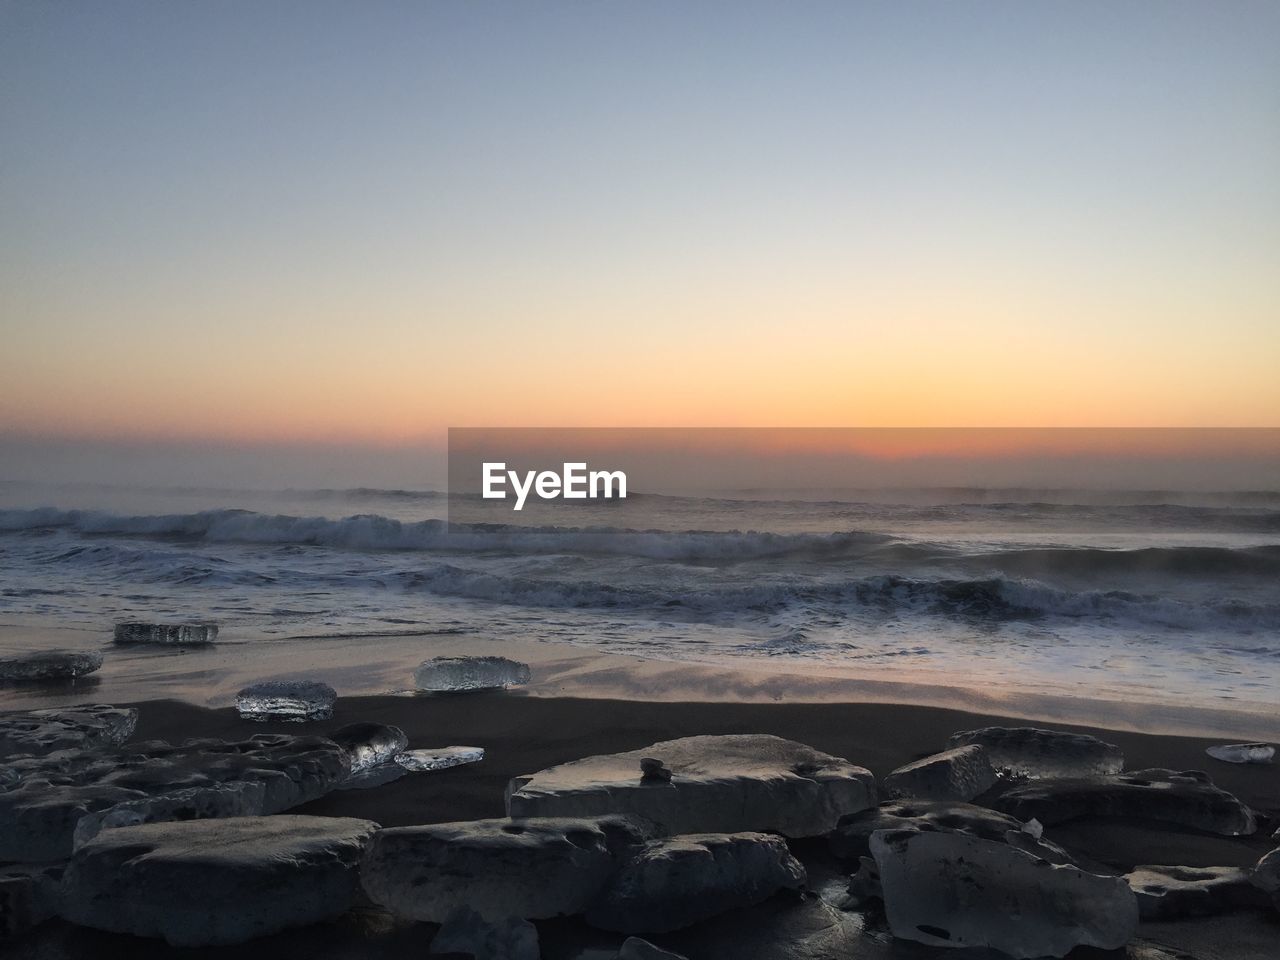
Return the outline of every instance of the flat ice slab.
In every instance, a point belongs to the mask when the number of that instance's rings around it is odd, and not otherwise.
[[[1206,749],[1207,756],[1220,761],[1238,764],[1269,764],[1273,762],[1276,751],[1274,745],[1263,743],[1244,743],[1240,744],[1220,745],[1212,746]]]
[[[998,771],[1005,771],[1016,776],[1035,778],[1062,778],[1117,774],[1123,769],[1124,757],[1120,747],[1089,735],[1030,727],[1007,727],[993,726],[955,733],[950,737],[948,746],[952,748],[972,744],[984,746],[992,766]]]
[[[1062,957],[1080,944],[1112,951],[1125,945],[1136,933],[1139,918],[1136,898],[1123,878],[1094,875],[1071,865],[1054,865],[1012,846],[963,833],[886,830],[872,834],[870,846],[880,872],[886,916],[894,936],[939,947],[988,947],[1016,957]]]
[[[417,689],[429,692],[463,692],[505,688],[514,685],[524,685],[530,681],[531,673],[529,665],[502,657],[490,656],[486,657],[438,657],[423,662],[415,671],[415,682]]]
[[[1175,771],[1158,768],[1125,772],[1121,775],[1038,781],[1016,786],[1004,792],[992,803],[997,809],[1023,820],[1035,819],[1048,826],[1085,816],[1125,817],[1166,822],[1226,836],[1250,835],[1257,831],[1257,821],[1253,810],[1233,795],[1215,786],[1206,773],[1198,771]]]
[[[800,743],[769,735],[696,736],[658,743],[635,751],[589,757],[512,779],[507,788],[507,813],[514,817],[589,817],[631,813],[647,819],[668,835],[692,833],[777,832],[789,837],[809,837],[828,833],[841,817],[873,806],[877,795],[874,778],[868,770]],[[646,777],[641,763],[656,760],[672,775],[669,780]]]
[[[555,818],[518,820],[494,819],[391,828],[380,831],[371,842],[361,869],[361,882],[369,899],[405,919],[444,923],[461,908],[471,909],[487,920],[501,921],[507,918],[539,919],[580,914],[588,907],[621,864],[649,837],[645,827],[626,818],[611,817],[596,819]]]
[[[331,718],[337,696],[336,691],[326,683],[306,680],[272,680],[252,685],[243,689],[237,694],[236,705],[241,717],[256,721],[282,721],[299,722]]]
[[[448,747],[407,750],[396,754],[388,760],[358,769],[354,767],[352,773],[337,789],[345,790],[374,788],[393,782],[411,774],[435,771],[478,761],[484,759],[484,749],[473,747],[452,746]]]
[[[484,759],[485,753],[482,748],[461,746],[448,746],[450,747],[417,749],[403,752],[395,756],[393,762],[411,772],[422,772],[442,769],[479,761]]]
[[[114,641],[119,644],[203,645],[216,641],[218,628],[216,624],[192,623],[164,624],[140,622],[127,622],[114,625]]]
[[[94,651],[50,650],[0,658],[0,681],[51,680],[73,678],[95,672],[103,665],[102,653]]]
[[[160,938],[177,947],[233,944],[333,917],[351,909],[358,887],[357,871],[363,851],[378,824],[365,820],[327,817],[275,816],[145,824],[106,831],[76,851],[62,880],[62,915],[75,924],[137,936]]]

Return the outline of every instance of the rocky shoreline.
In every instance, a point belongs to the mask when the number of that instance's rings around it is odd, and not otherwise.
[[[497,691],[337,699],[300,720],[291,703],[263,724],[255,711],[211,710],[165,701],[0,713],[0,913],[6,956],[60,958],[128,950],[132,955],[279,956],[281,943],[306,944],[307,956],[454,955],[503,960],[663,957],[709,958],[931,957],[967,947],[994,957],[1260,958],[1279,936],[1280,771],[1254,744],[1220,761],[1189,739],[1027,726],[952,711],[870,704],[657,704],[524,698]],[[522,675],[503,667],[498,688]]]

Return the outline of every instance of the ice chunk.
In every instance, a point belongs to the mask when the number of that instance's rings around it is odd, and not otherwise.
[[[408,775],[410,771],[391,760],[353,773],[337,786],[337,790],[353,790],[374,788],[400,779]]]
[[[77,925],[137,936],[162,938],[175,947],[235,944],[291,928],[311,925],[348,912],[356,899],[360,858],[378,824],[363,819],[285,815],[146,824],[105,831],[76,851],[62,879],[61,914]],[[304,956],[305,951],[286,949],[281,956]]]
[[[438,748],[417,749],[403,752],[395,756],[394,763],[408,771],[419,772],[442,769],[483,760],[485,755],[483,748],[460,746],[451,746]]]
[[[233,781],[185,789],[137,800],[126,801],[100,811],[82,816],[76,824],[73,839],[74,848],[78,848],[106,829],[156,822],[180,821],[238,816],[258,816],[264,813],[265,788],[262,782]]]
[[[1127,772],[1121,775],[1063,779],[1049,779],[1021,784],[1005,791],[992,803],[999,810],[1026,822],[1033,818],[1049,826],[1082,817],[1122,817],[1166,822],[1226,836],[1247,836],[1257,831],[1257,819],[1252,809],[1231,794],[1214,786],[1207,774],[1199,771],[1174,771],[1160,768]]]
[[[983,807],[961,802],[908,799],[887,801],[876,807],[841,818],[835,830],[828,835],[830,850],[840,859],[855,860],[870,853],[870,838],[876,831],[910,829],[924,832],[961,832],[994,842],[1007,843],[1052,863],[1072,863],[1072,857],[1065,850],[1043,838],[1043,829],[1037,821],[1023,822],[1011,816]]]
[[[527,664],[501,657],[488,656],[484,657],[438,657],[423,662],[415,671],[415,682],[419,690],[433,692],[461,692],[504,688],[508,686],[528,684],[531,676],[530,668]]]
[[[492,922],[509,918],[538,919],[581,914],[600,895],[602,888],[625,860],[638,850],[650,834],[645,826],[626,818],[612,817],[587,819],[566,818],[492,819],[382,829],[373,839],[361,869],[361,882],[367,895],[375,903],[406,919],[443,923],[459,908],[469,908]]]
[[[1074,866],[1053,864],[1014,847],[963,833],[905,830],[876,831],[869,842],[879,870],[887,920],[894,936],[944,948],[989,947],[1016,957],[1063,956],[1080,944],[1110,950],[1120,948],[1132,938],[1138,926],[1138,905],[1133,893],[1123,878],[1094,875]]]
[[[472,956],[476,960],[537,960],[540,956],[537,931],[532,923],[517,917],[507,917],[500,920],[491,920],[464,906],[457,910],[446,919],[431,943],[428,953]]]
[[[585,914],[591,926],[627,934],[666,932],[690,926],[730,910],[750,908],[782,889],[800,889],[807,880],[805,868],[791,855],[784,839],[775,835],[750,832],[728,834],[691,834],[650,842],[619,870]]]
[[[56,914],[60,897],[60,884],[63,867],[62,863],[52,864],[13,864],[0,867],[0,943],[6,943],[17,938]]]
[[[1254,886],[1268,894],[1272,897],[1274,905],[1280,910],[1280,849],[1276,849],[1263,856],[1254,867],[1251,874],[1251,882]]]
[[[1206,753],[1212,758],[1226,762],[1240,764],[1269,764],[1273,762],[1275,755],[1275,747],[1265,743],[1244,743],[1238,744],[1212,746],[1206,749]]]
[[[408,747],[408,737],[400,727],[369,722],[358,722],[343,727],[331,734],[329,738],[344,748],[351,757],[351,767],[353,775],[388,762]]]
[[[91,749],[121,744],[134,732],[139,712],[134,708],[121,708],[100,704],[71,707],[0,713],[0,755],[11,754],[45,755],[57,751],[72,749]]]
[[[817,836],[829,832],[842,816],[868,808],[875,803],[875,780],[870,771],[808,746],[771,735],[748,734],[695,736],[653,744],[639,750],[584,758],[511,779],[507,789],[507,811],[513,817],[552,816],[597,816],[614,813],[633,813],[657,825],[667,835],[750,831],[775,832],[794,838]],[[670,781],[645,779],[641,762],[656,759],[672,774]]]
[[[46,680],[72,678],[92,673],[102,667],[103,659],[102,653],[94,651],[51,650],[0,658],[0,681]]]
[[[193,623],[165,624],[138,622],[118,623],[114,629],[114,641],[118,644],[137,644],[200,645],[214,642],[218,634],[218,627],[214,624]]]
[[[942,800],[968,801],[990,789],[996,783],[996,774],[983,747],[977,744],[970,744],[938,753],[898,768],[884,778],[883,787],[886,795],[892,798],[909,797]]]
[[[99,813],[109,815],[119,805],[142,801],[145,806],[117,810],[122,820],[141,811],[151,822],[170,816],[179,819],[236,814],[235,796],[204,793],[182,797],[182,791],[240,782],[261,785],[263,813],[269,815],[312,801],[334,789],[349,774],[349,755],[333,742],[325,738],[262,734],[241,741],[191,740],[177,747],[161,741],[134,742],[123,748],[82,751],[62,749],[47,756],[13,758],[4,764],[19,773],[18,783],[0,792],[0,861],[31,861],[65,859],[71,855],[80,819]]]
[[[1141,919],[1177,919],[1193,916],[1209,916],[1249,907],[1267,907],[1267,897],[1250,883],[1250,870],[1228,866],[1191,867],[1168,865],[1146,865],[1137,867],[1124,877],[1137,896]]]
[[[411,773],[426,772],[478,761],[484,759],[484,750],[480,748],[452,746],[405,751],[395,754],[393,758],[375,765],[356,770],[337,788],[342,790],[371,788],[393,782]]]
[[[243,689],[237,694],[236,705],[242,718],[258,721],[276,720],[298,722],[331,718],[337,695],[332,687],[322,682],[306,680],[271,680],[252,685]]]
[[[993,726],[954,733],[949,740],[949,747],[977,744],[985,748],[991,763],[996,769],[1016,776],[1035,778],[1061,778],[1116,774],[1123,769],[1124,757],[1119,747],[1089,735],[1029,727],[1005,727]]]

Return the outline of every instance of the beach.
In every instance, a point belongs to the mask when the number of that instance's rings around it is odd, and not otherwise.
[[[1270,960],[1280,923],[1251,878],[1280,824],[1280,766],[1208,757],[1207,747],[1278,740],[1276,495],[971,489],[862,492],[845,500],[652,496],[555,515],[556,525],[446,521],[440,493],[406,490],[131,490],[71,487],[48,492],[56,506],[33,506],[46,492],[11,484],[0,502],[0,661],[40,655],[96,665],[73,677],[0,683],[0,717],[116,724],[119,732],[66,760],[17,760],[0,798],[13,812],[8,871],[46,900],[9,946],[18,958],[225,956],[404,957],[442,949],[458,935],[484,960],[615,960],[628,924],[685,960],[866,960],[946,956],[934,921],[904,921],[887,907],[937,910],[954,889],[888,894],[875,870],[894,867],[894,854],[838,839],[848,818],[889,817],[874,835],[942,836],[1012,862],[981,868],[1005,906],[942,910],[976,942],[1082,958]],[[508,900],[540,894],[542,871],[491,892],[525,855],[569,844],[568,835],[422,879],[400,875],[436,861],[419,851],[379,860],[378,846],[445,830],[451,857],[489,848],[474,831],[507,831],[508,797],[532,774],[626,754],[587,810],[552,796],[550,810],[589,831],[628,806],[609,791],[643,787],[644,755],[679,795],[676,823],[636,820],[657,835],[610,858],[591,895],[508,908]],[[729,844],[711,859],[764,857],[772,879],[712,880],[677,868],[661,883],[710,882],[713,892],[669,894],[661,916],[702,903],[695,917],[668,922],[621,911],[611,920],[590,913],[647,856],[687,856],[689,843]],[[308,684],[337,696],[331,715],[300,723],[250,720],[236,709],[240,693],[261,683]],[[402,775],[390,754],[369,782],[357,779],[358,745],[371,736],[406,752],[482,749],[480,761]],[[157,858],[129,855],[84,881],[85,858],[173,826],[181,880],[137,880]],[[349,845],[342,890],[324,907],[305,880],[251,880],[266,863],[328,863],[332,843]],[[445,693],[422,690],[420,663],[501,664],[503,689]],[[1138,919],[1135,867],[1175,868],[1164,882],[1191,884]],[[1032,773],[998,759],[999,739],[955,745],[957,732],[1019,730]],[[1031,844],[1029,863],[1075,865],[1036,894],[1037,874],[1010,881],[1018,844]],[[907,871],[908,885],[979,860],[953,850]],[[484,918],[445,909],[456,869]],[[232,831],[192,853],[188,829]],[[934,772],[894,799],[917,760]],[[806,807],[833,781],[845,792],[828,807]],[[217,867],[219,851],[250,850],[234,869]],[[1083,801],[1068,794],[1079,775],[1099,794]],[[241,881],[264,885],[261,897],[235,900]],[[1072,775],[1062,772],[1079,748],[1093,756]],[[998,932],[1025,909],[1038,919]],[[303,852],[258,855],[286,841]]]
[[[357,817],[391,827],[505,816],[503,796],[510,778],[585,757],[642,748],[654,743],[698,735],[769,734],[800,742],[867,768],[877,777],[944,748],[953,732],[994,725],[1015,726],[1035,721],[1028,701],[1013,715],[948,706],[840,700],[837,686],[813,684],[798,702],[787,702],[782,678],[708,676],[705,688],[715,696],[692,697],[699,671],[684,669],[684,685],[672,684],[660,666],[604,656],[544,649],[528,688],[455,694],[340,695],[331,718],[307,723],[250,723],[229,706],[210,707],[182,699],[131,699],[109,696],[116,682],[138,689],[138,677],[100,680],[89,699],[138,708],[138,722],[129,742],[202,738],[234,740],[261,733],[326,735],[356,721],[395,725],[407,734],[410,747],[479,746],[486,752],[482,762],[403,778],[371,789],[335,791],[289,812],[324,817]],[[1275,845],[1269,834],[1280,824],[1280,766],[1221,764],[1203,753],[1222,738],[1053,722],[1052,728],[1096,736],[1123,749],[1126,769],[1204,770],[1259,814],[1262,827],[1252,836],[1226,837],[1151,821],[1090,817],[1051,827],[1045,834],[1097,873],[1120,875],[1143,863],[1249,867]],[[431,925],[408,923],[367,905],[334,921],[253,941],[240,947],[189,951],[49,920],[10,947],[13,957],[140,956],[270,957],[282,955],[392,957],[424,952],[433,932]],[[1142,922],[1137,937],[1206,960],[1270,957],[1280,925],[1274,913],[1246,910],[1209,918]],[[781,893],[765,909],[713,920],[652,940],[695,960],[734,956],[723,944],[788,905]],[[620,940],[572,918],[538,922],[542,956],[551,960],[612,957]],[[847,881],[848,867],[836,862],[820,838],[790,844],[807,870],[809,896],[833,897]],[[932,957],[950,953],[890,938],[873,912],[859,918],[858,957]],[[22,685],[26,705],[76,700],[77,693],[50,687],[42,699]],[[491,643],[481,649],[511,653],[519,645]],[[1081,950],[1075,956],[1149,956]],[[670,695],[659,700],[646,694],[659,687]],[[197,662],[202,653],[192,649],[181,660]],[[13,687],[0,693],[12,705]]]

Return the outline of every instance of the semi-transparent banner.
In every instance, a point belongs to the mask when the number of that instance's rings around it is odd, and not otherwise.
[[[700,519],[710,528],[750,521],[749,503],[803,504],[810,515],[821,502],[838,512],[844,505],[870,503],[916,504],[920,509],[955,503],[1141,503],[1270,505],[1280,487],[1280,429],[856,428],[454,428],[449,431],[449,520],[481,526],[607,527],[612,530],[695,529]]]

